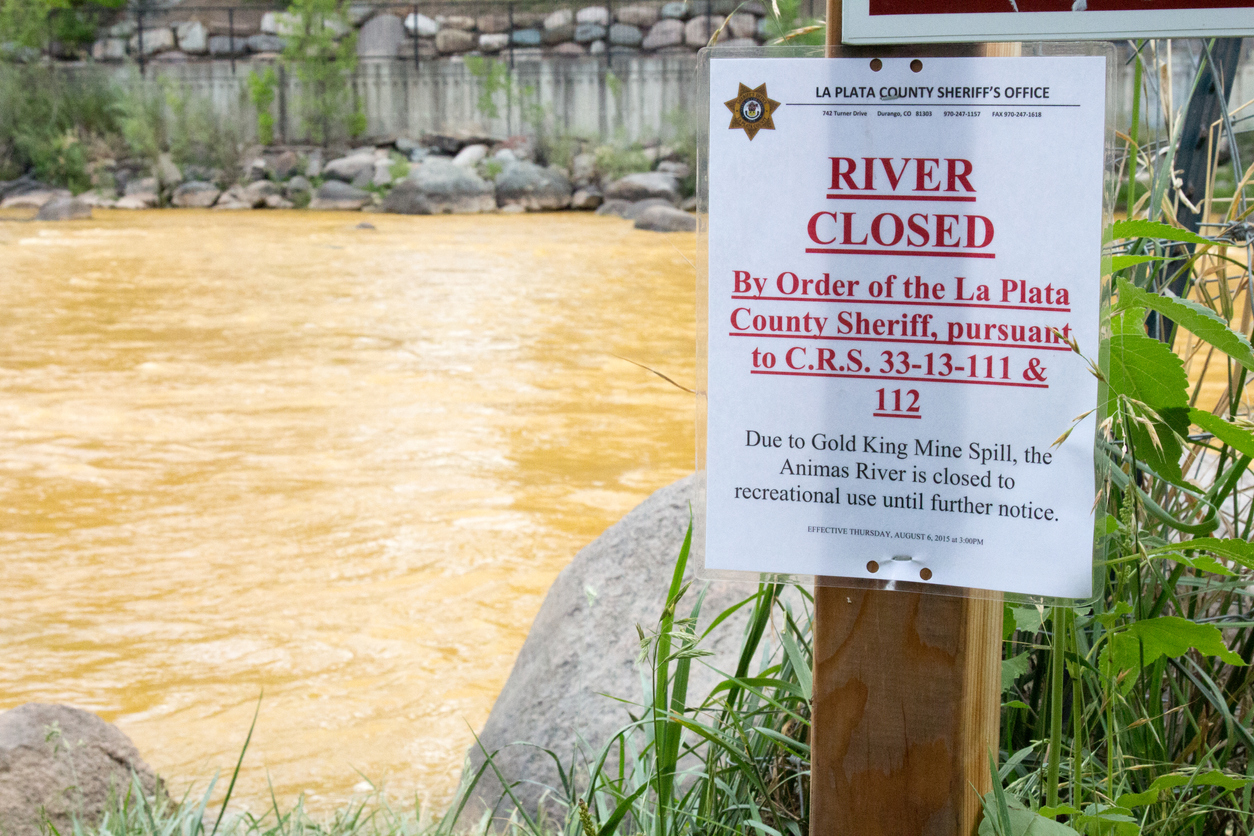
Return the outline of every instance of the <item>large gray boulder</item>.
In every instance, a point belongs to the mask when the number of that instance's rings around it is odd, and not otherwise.
[[[382,208],[384,212],[409,215],[428,215],[433,214],[431,206],[417,184],[410,180],[404,180],[393,187],[383,201]]]
[[[479,737],[485,751],[494,753],[494,763],[509,782],[521,781],[512,791],[529,813],[538,809],[546,789],[562,786],[552,759],[543,750],[550,749],[565,765],[577,760],[576,752],[595,752],[608,743],[616,732],[631,722],[628,706],[613,696],[637,705],[642,701],[641,669],[636,662],[641,646],[636,624],[649,633],[656,629],[693,505],[699,501],[697,476],[690,476],[659,490],[578,553],[550,588],[506,683]],[[703,699],[720,677],[708,665],[730,672],[735,670],[744,624],[744,617],[725,621],[701,646],[716,655],[693,664],[689,704]],[[474,789],[461,822],[476,821],[485,809],[495,809],[496,816],[507,817],[513,808],[508,798],[498,805],[503,790],[489,768]],[[720,582],[709,587],[699,627],[703,630],[718,613],[757,591],[754,585]],[[475,744],[469,751],[465,780],[485,762],[483,751]],[[678,609],[686,617],[696,597],[695,587],[681,602]],[[545,805],[548,813],[560,819],[564,811],[550,799]]]
[[[612,183],[606,188],[605,195],[607,199],[620,199],[634,202],[652,198],[661,198],[677,204],[680,198],[679,180],[672,174],[663,172],[643,172],[629,174]]]
[[[327,162],[320,173],[326,178],[351,183],[361,175],[367,172],[373,175],[375,156],[372,150],[356,152]]]
[[[217,200],[221,192],[214,184],[203,181],[190,181],[180,185],[174,190],[171,200],[173,206],[183,208],[211,208]]]
[[[696,230],[696,216],[668,205],[658,205],[647,208],[636,217],[634,226],[638,229],[663,232],[692,232]]]
[[[455,214],[488,212],[497,209],[493,185],[465,167],[457,165],[447,158],[428,158],[423,163],[412,168],[405,182],[413,185],[405,187],[422,195],[432,214],[450,213]]]
[[[91,828],[114,799],[125,796],[131,786],[132,774],[136,774],[147,796],[155,794],[158,780],[125,734],[91,713],[61,705],[29,703],[0,714],[0,832],[8,836],[41,836],[40,822],[45,814],[60,834],[73,833],[72,818],[77,817]]]
[[[62,196],[53,198],[42,206],[36,216],[35,221],[54,221],[92,219],[91,205],[79,198]]]
[[[569,206],[573,189],[571,183],[563,173],[552,168],[545,168],[530,162],[519,161],[508,164],[496,179],[497,204],[502,207],[517,205],[529,211],[557,210]]]
[[[321,185],[314,193],[309,205],[309,209],[320,210],[341,210],[356,211],[373,201],[369,192],[339,181],[331,180]]]

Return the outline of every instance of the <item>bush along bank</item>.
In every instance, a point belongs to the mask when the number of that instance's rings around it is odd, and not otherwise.
[[[300,208],[414,214],[513,213],[570,209],[612,214],[635,221],[638,227],[663,231],[693,231],[692,167],[683,148],[661,145],[621,148],[566,142],[567,165],[545,164],[533,140],[522,136],[501,140],[481,137],[428,135],[417,141],[400,138],[335,153],[314,147],[270,147],[248,158],[235,176],[205,165],[177,165],[169,153],[160,154],[154,163],[101,160],[92,172],[93,188],[77,196],[28,176],[0,184],[0,209],[33,209],[49,220],[83,216],[83,208],[149,209],[163,207],[233,210]]]

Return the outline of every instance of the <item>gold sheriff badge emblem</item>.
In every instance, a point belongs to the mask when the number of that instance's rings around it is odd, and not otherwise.
[[[755,88],[751,88],[741,82],[737,97],[724,103],[732,113],[730,129],[743,129],[751,141],[760,129],[775,130],[772,115],[775,109],[781,104],[768,98],[765,83]]]

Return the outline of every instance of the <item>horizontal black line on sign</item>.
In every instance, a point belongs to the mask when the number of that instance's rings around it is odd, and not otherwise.
[[[909,256],[932,257],[965,258],[979,258],[992,259],[996,257],[994,253],[951,252],[930,250],[926,251],[916,250],[912,251],[880,250],[839,249],[831,248],[807,248],[804,252],[818,254],[848,254],[871,255]]]
[[[984,385],[1028,388],[1049,389],[1048,383],[1022,383],[1010,381],[925,377],[912,377],[897,375],[886,375],[797,371],[774,371],[755,369],[750,371],[751,374],[786,376],[797,376],[873,380],[950,383],[972,385]]]
[[[976,202],[976,198],[972,196],[922,196],[900,195],[862,194],[829,193],[826,199],[838,200],[842,199],[865,200],[906,201],[947,202]]]
[[[774,297],[739,295],[732,295],[731,299],[740,300],[783,301],[798,302],[823,302],[853,304],[885,304],[905,306],[956,307],[990,309],[1047,311],[1056,312],[1070,312],[1071,308],[1019,305],[985,304],[965,302],[927,301],[880,299],[857,299],[839,298],[827,299],[815,297]]]
[[[791,106],[819,106],[831,108],[854,108],[859,107],[866,108],[874,105],[884,107],[900,107],[904,106],[919,107],[946,107],[959,109],[993,107],[998,108],[1036,108],[1057,107],[1078,108],[1081,104],[984,104],[941,102],[886,102],[882,100],[873,100],[869,102],[863,102],[853,103],[843,102],[839,104],[820,102],[794,103],[784,103]]]
[[[923,417],[918,414],[907,414],[880,412],[872,412],[873,417],[905,418],[916,419],[920,419]]]
[[[826,336],[780,333],[740,332],[729,332],[727,336],[738,337],[774,338],[798,340],[868,342],[885,342],[897,344],[917,344],[942,348],[952,346],[1009,348],[1020,348],[1030,350],[1072,351],[1068,346],[1062,345],[1027,344],[1007,342],[944,342],[937,340],[930,340],[889,337],[847,336]]]

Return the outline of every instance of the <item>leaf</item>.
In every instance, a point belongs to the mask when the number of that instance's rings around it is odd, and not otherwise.
[[[1118,334],[1110,338],[1108,385],[1106,415],[1113,415],[1118,405],[1117,395],[1123,395],[1143,403],[1155,411],[1161,420],[1153,421],[1153,436],[1147,426],[1133,423],[1129,433],[1136,458],[1144,462],[1162,478],[1179,483],[1184,480],[1178,464],[1183,452],[1178,437],[1188,433],[1188,380],[1181,359],[1162,342],[1142,335]]]
[[[1115,806],[1089,804],[1083,813],[1072,820],[1076,826],[1082,828],[1083,832],[1092,836],[1139,836],[1141,827],[1131,815],[1131,811],[1123,807]]]
[[[1254,456],[1254,434],[1249,430],[1234,424],[1207,411],[1194,408],[1189,410],[1189,418],[1191,422],[1206,431],[1211,433],[1217,438],[1229,446],[1245,455]]]
[[[1016,680],[1028,671],[1031,651],[1029,650],[1009,659],[1002,660],[1001,681],[1003,693],[1012,689]]]
[[[986,814],[981,821],[978,831],[978,836],[1080,836],[1075,830],[1067,826],[1040,815],[1028,809],[1013,796],[1007,795],[1005,799],[1009,815],[1010,833],[999,833],[994,818]],[[996,799],[991,791],[984,798],[985,809],[996,809]]]
[[[1111,258],[1111,268],[1112,272],[1121,270],[1147,262],[1165,260],[1163,256],[1140,255],[1116,255]]]
[[[1116,239],[1149,238],[1160,239],[1204,245],[1212,244],[1211,241],[1187,230],[1171,226],[1167,224],[1145,220],[1125,220],[1114,222],[1112,229],[1112,236]]]
[[[1121,670],[1138,670],[1143,661],[1147,666],[1163,656],[1177,658],[1192,649],[1208,656],[1216,656],[1232,666],[1247,666],[1246,662],[1236,653],[1226,647],[1220,630],[1212,624],[1199,624],[1177,616],[1166,616],[1135,622],[1123,631],[1114,634],[1111,639],[1111,653],[1114,664]]]
[[[1121,278],[1117,283],[1120,308],[1131,307],[1143,307],[1156,311],[1234,359],[1248,369],[1254,370],[1254,350],[1245,336],[1231,329],[1218,314],[1197,302],[1165,293],[1150,293]]]
[[[1162,793],[1173,788],[1185,786],[1195,787],[1204,786],[1218,787],[1226,791],[1236,790],[1250,785],[1254,780],[1227,775],[1219,770],[1212,770],[1203,774],[1193,774],[1171,773],[1157,778],[1146,791],[1138,793],[1128,793],[1120,796],[1117,800],[1118,807],[1129,808],[1158,802]]]
[[[1111,315],[1112,335],[1133,336],[1146,336],[1145,324],[1146,313],[1144,308],[1134,307],[1115,309]]]
[[[1009,604],[1005,604],[1003,608],[1003,641],[1007,640],[1014,634],[1016,627],[1016,621],[1014,613],[1014,608]]]
[[[1223,557],[1238,563],[1248,568],[1254,569],[1254,543],[1240,539],[1224,539],[1203,537],[1165,546],[1154,550],[1149,554],[1156,555],[1177,551],[1203,551]]]

